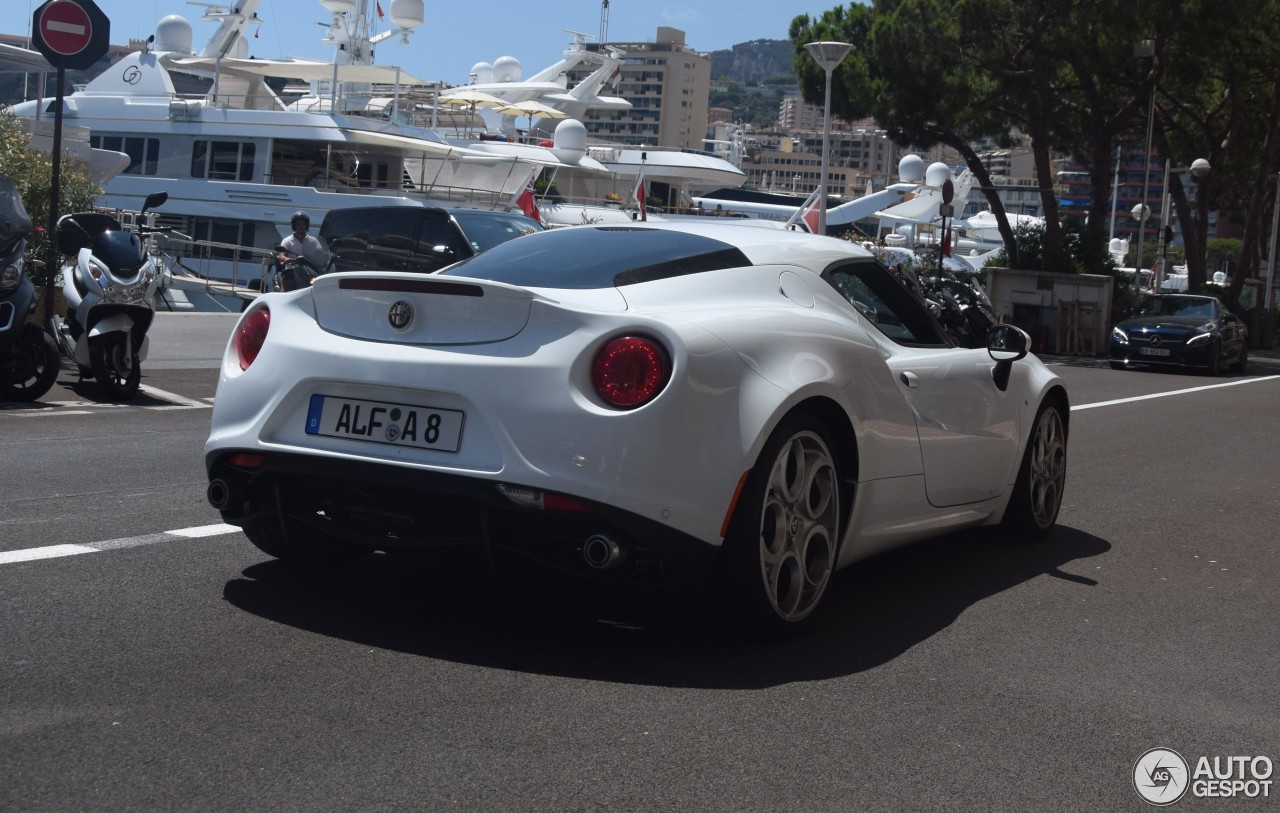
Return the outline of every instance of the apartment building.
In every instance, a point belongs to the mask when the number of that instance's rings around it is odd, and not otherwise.
[[[685,41],[685,32],[671,27],[658,27],[654,42],[608,43],[609,47],[624,51],[623,64],[615,93],[633,104],[631,111],[590,111],[583,122],[589,135],[639,146],[643,145],[681,149],[702,150],[708,123],[708,102],[710,87],[711,60],[688,47]],[[584,74],[570,76],[571,84],[583,78]],[[592,44],[586,47],[596,50],[600,46]]]

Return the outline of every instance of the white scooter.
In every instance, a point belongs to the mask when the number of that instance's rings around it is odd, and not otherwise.
[[[154,299],[162,267],[160,253],[151,236],[156,230],[143,226],[145,212],[166,202],[167,192],[149,194],[133,230],[126,229],[115,216],[96,212],[74,213],[59,218],[55,234],[59,250],[71,260],[62,267],[62,290],[67,303],[67,319],[54,314],[52,329],[63,353],[77,364],[82,378],[95,378],[108,400],[123,401],[132,398],[139,388],[142,362],[148,355],[147,331],[154,317]]]

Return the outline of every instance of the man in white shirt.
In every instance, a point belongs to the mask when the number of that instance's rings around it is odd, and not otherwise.
[[[315,273],[322,273],[327,270],[331,255],[326,245],[317,237],[308,234],[310,219],[306,212],[298,211],[291,218],[290,223],[293,233],[284,239],[280,245],[290,254],[280,257],[283,262],[291,256],[303,256],[315,267]]]

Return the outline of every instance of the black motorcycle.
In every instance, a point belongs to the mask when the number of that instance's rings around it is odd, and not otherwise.
[[[0,178],[0,396],[15,401],[31,402],[45,395],[54,385],[60,370],[60,358],[55,341],[38,323],[28,322],[28,316],[36,310],[38,300],[35,287],[24,268],[24,254],[32,224],[14,184],[6,178]]]
[[[273,279],[275,290],[286,292],[308,287],[321,272],[317,267],[305,257],[290,251],[282,246],[277,245],[274,249],[277,254]]]

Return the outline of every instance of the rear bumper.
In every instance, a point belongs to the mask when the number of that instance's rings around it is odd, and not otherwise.
[[[586,577],[685,587],[700,585],[713,570],[720,549],[671,528],[614,507],[580,500],[586,511],[546,510],[518,506],[499,492],[492,480],[363,462],[341,461],[289,453],[269,453],[265,465],[252,471],[229,465],[229,450],[207,460],[211,501],[227,523],[250,529],[256,523],[277,523],[284,517],[311,528],[380,550],[418,550],[457,546],[510,552],[556,569]],[[605,571],[588,565],[583,554],[584,543],[594,535],[604,535],[625,549],[625,560]]]

